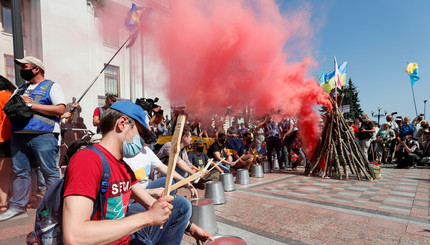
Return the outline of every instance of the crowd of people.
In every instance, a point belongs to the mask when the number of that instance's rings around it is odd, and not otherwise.
[[[364,154],[368,157],[369,161],[379,164],[394,164],[398,168],[412,168],[418,165],[428,164],[430,153],[430,137],[429,122],[423,119],[423,113],[416,117],[411,121],[410,117],[394,116],[396,113],[386,116],[386,121],[379,126],[377,122],[369,120],[369,116],[365,114],[359,119],[355,121],[348,118],[347,122],[350,127],[351,131],[357,139]]]
[[[94,208],[96,197],[101,188],[103,158],[94,150],[77,148],[67,159],[68,168],[65,182],[62,226],[64,241],[72,243],[125,243],[150,241],[163,244],[179,244],[183,233],[187,232],[199,242],[214,238],[209,233],[191,222],[191,205],[187,198],[176,196],[176,189],[168,195],[163,195],[172,143],[158,144],[156,139],[173,131],[178,113],[174,112],[171,120],[164,116],[164,111],[158,106],[147,108],[129,101],[118,101],[113,95],[107,95],[104,106],[95,108],[92,122],[99,133],[82,144],[99,143],[94,145],[107,160],[110,168],[110,175],[106,200],[101,209]],[[20,74],[27,83],[17,88],[4,77],[0,77],[0,106],[6,110],[0,112],[0,222],[24,213],[31,204],[31,195],[42,195],[60,179],[58,168],[60,160],[59,148],[69,128],[87,129],[80,115],[82,109],[74,97],[71,103],[66,104],[64,93],[60,85],[44,77],[45,67],[39,59],[28,56],[14,61],[21,67]],[[224,121],[202,120],[196,117],[187,117],[186,125],[180,137],[180,150],[173,176],[175,182],[201,171],[202,178],[194,183],[185,184],[192,198],[199,197],[195,188],[203,188],[206,181],[219,180],[221,174],[234,172],[238,169],[248,169],[267,160],[272,170],[283,169],[296,171],[299,164],[308,167],[310,163],[303,150],[297,119],[286,115],[275,114],[279,119],[270,114],[251,122],[233,119],[230,127],[224,128]],[[419,116],[411,121],[409,117],[395,117],[389,115],[381,126],[370,120],[366,114],[359,119],[347,121],[363,152],[372,161],[381,164],[395,163],[399,167],[414,167],[429,155],[430,131],[428,122]],[[7,110],[8,106],[26,113],[14,113],[30,116],[18,119]],[[207,145],[203,138],[214,138],[213,144]],[[73,130],[72,140],[80,138]],[[207,170],[207,164],[214,166]]]

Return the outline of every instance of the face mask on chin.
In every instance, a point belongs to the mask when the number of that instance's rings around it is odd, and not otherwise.
[[[125,135],[122,137],[124,137],[123,142],[123,157],[128,158],[132,158],[136,156],[142,149],[144,144],[143,140],[140,136],[139,134],[135,134],[133,138],[132,142],[127,142],[125,139]],[[134,133],[134,132],[131,127],[132,132]]]
[[[21,69],[20,71],[20,75],[25,81],[29,81],[34,78],[35,74],[32,72],[33,68],[31,69],[24,69],[26,70]]]

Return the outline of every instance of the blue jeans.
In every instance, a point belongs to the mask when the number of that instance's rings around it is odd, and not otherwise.
[[[162,177],[150,182],[149,182],[146,188],[147,189],[153,189],[161,187],[165,188],[166,177]],[[170,196],[171,194],[172,196],[176,195],[177,190],[174,190],[170,192]],[[176,182],[173,178],[172,183],[172,185],[176,183]]]
[[[131,235],[131,245],[139,244],[143,244],[147,245],[158,244],[162,245],[167,244],[171,245],[180,244],[187,224],[190,218],[192,213],[192,209],[191,204],[187,199],[181,196],[176,196],[172,202],[173,207],[172,212],[167,222],[163,226],[163,230],[158,226],[152,226],[146,227],[142,229]],[[127,212],[127,216],[146,211],[146,210],[143,206],[136,202],[135,202],[129,206]]]
[[[11,142],[12,168],[13,178],[12,187],[13,195],[10,201],[10,206],[24,211],[30,195],[31,181],[31,163],[36,163],[42,173],[48,188],[57,181],[59,180],[59,173],[57,167],[57,163],[56,159],[59,148],[57,138],[52,133],[40,134],[18,134],[14,133]]]

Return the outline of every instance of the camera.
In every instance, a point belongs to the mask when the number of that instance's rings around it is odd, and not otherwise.
[[[140,106],[148,113],[149,117],[152,117],[154,112],[153,109],[160,107],[159,105],[155,104],[155,103],[159,101],[159,97],[155,97],[155,99],[145,98],[136,99],[135,104],[139,105]],[[161,114],[164,112],[160,109],[157,113]]]

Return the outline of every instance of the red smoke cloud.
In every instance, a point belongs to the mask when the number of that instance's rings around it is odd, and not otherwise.
[[[211,118],[213,112],[223,114],[228,106],[238,112],[243,106],[252,104],[256,114],[261,116],[268,112],[282,110],[282,112],[298,118],[300,131],[308,154],[313,152],[319,136],[319,115],[312,109],[317,103],[331,108],[328,96],[314,80],[305,77],[308,67],[317,65],[310,54],[312,50],[309,44],[312,32],[310,22],[310,11],[306,8],[285,14],[281,14],[274,0],[257,1],[241,0],[182,0],[170,1],[172,12],[167,17],[153,12],[150,18],[145,19],[140,33],[155,42],[162,61],[170,70],[170,98],[172,104],[186,103],[191,114],[203,118]],[[124,20],[127,10],[117,5],[105,4],[104,11],[114,10],[120,18],[112,18],[112,14],[104,13],[102,21],[108,28],[104,28],[104,35],[110,35],[108,30],[113,30],[116,36],[118,28],[106,23],[115,22],[119,25],[118,19]]]
[[[179,1],[171,1],[173,13],[166,19],[157,21],[153,29],[141,32],[151,36],[159,43],[161,57],[171,70],[171,96],[172,104],[184,102],[192,109],[192,113],[201,117],[210,115],[214,110],[223,111],[231,105],[236,110],[252,102],[257,115],[280,109],[287,114],[295,116],[299,119],[299,127],[308,152],[312,152],[317,143],[315,139],[319,136],[319,117],[312,108],[318,103],[331,107],[327,94],[323,92],[314,80],[305,78],[308,67],[316,64],[312,57],[306,57],[300,62],[288,62],[298,57],[290,57],[291,48],[302,49],[302,53],[309,53],[311,49],[306,45],[306,41],[310,36],[309,11],[302,10],[282,16],[275,1],[218,0],[214,1],[183,0]],[[297,42],[295,46],[287,45],[298,39],[304,40],[305,44]]]

